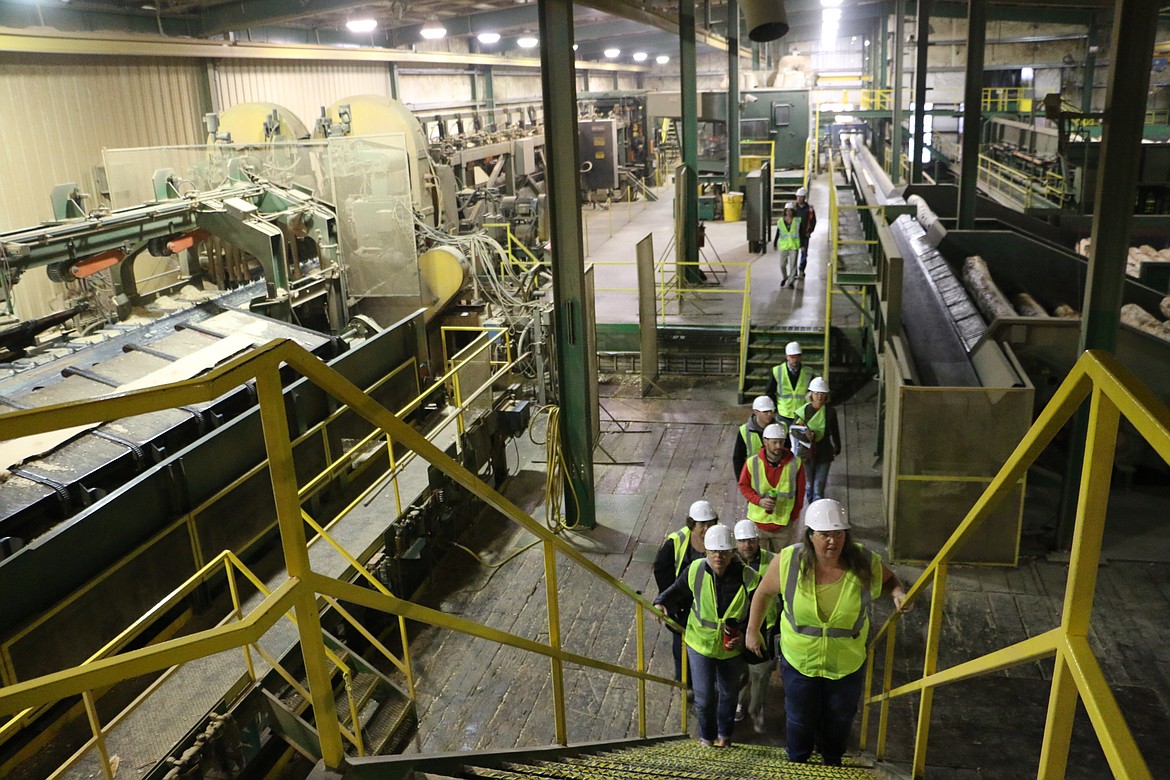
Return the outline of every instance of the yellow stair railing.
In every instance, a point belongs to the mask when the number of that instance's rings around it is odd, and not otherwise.
[[[102,728],[92,701],[93,692],[132,678],[160,672],[220,652],[257,646],[261,637],[287,614],[295,619],[308,685],[307,698],[312,704],[323,760],[331,769],[343,765],[343,735],[361,749],[360,738],[342,728],[336,712],[329,664],[343,665],[326,647],[319,616],[319,601],[357,605],[418,622],[458,632],[546,657],[550,662],[556,741],[567,745],[563,665],[568,663],[637,679],[639,735],[647,736],[646,683],[671,686],[681,695],[685,692],[686,664],[681,682],[648,673],[643,640],[646,613],[680,631],[682,627],[661,617],[650,601],[610,574],[505,498],[356,386],[293,341],[275,340],[198,378],[79,403],[61,404],[0,415],[7,438],[18,438],[57,429],[103,422],[212,400],[249,381],[255,380],[287,579],[269,592],[259,583],[264,598],[248,615],[241,614],[234,584],[232,622],[142,648],[113,653],[99,652],[85,664],[0,688],[0,715],[22,714],[72,696],[84,696],[96,746],[102,751]],[[302,510],[280,370],[284,365],[301,374],[377,428],[383,436],[419,455],[477,498],[543,542],[549,640],[536,641],[404,600],[380,586],[376,591],[319,573],[311,567],[305,523],[324,538],[326,530]],[[562,648],[556,554],[564,556],[626,597],[633,608],[637,633],[634,669],[569,651]],[[231,585],[232,567],[249,576],[230,552],[214,559],[192,579],[204,579],[212,567],[227,566]],[[401,660],[391,658],[413,683],[408,651]],[[353,557],[342,552],[366,581],[376,581]],[[686,702],[681,707],[681,731],[686,732]],[[104,753],[106,777],[113,776],[109,759]],[[109,647],[121,647],[117,637]]]
[[[1088,351],[1079,359],[1053,397],[958,528],[906,594],[910,605],[929,588],[933,588],[922,678],[892,688],[892,670],[897,626],[902,615],[895,612],[875,635],[868,656],[861,740],[865,750],[870,708],[880,704],[876,757],[884,758],[890,701],[899,696],[920,694],[913,766],[913,777],[924,776],[934,688],[1053,656],[1055,663],[1038,775],[1041,780],[1064,777],[1078,699],[1083,703],[1114,777],[1139,779],[1152,778],[1088,640],[1118,429],[1122,415],[1166,462],[1170,464],[1170,410],[1109,352]],[[1049,631],[941,671],[938,666],[949,564],[1006,495],[1023,479],[1028,469],[1085,400],[1090,398],[1089,427],[1081,476],[1071,557],[1060,626]],[[881,691],[872,696],[875,659],[882,636],[886,641]]]

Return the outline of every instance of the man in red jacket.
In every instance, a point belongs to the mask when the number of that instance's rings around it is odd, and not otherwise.
[[[738,481],[739,490],[749,502],[746,517],[755,523],[759,532],[760,546],[772,552],[778,552],[793,541],[805,498],[805,474],[801,462],[787,448],[784,427],[775,423],[764,429],[762,449],[746,461]]]

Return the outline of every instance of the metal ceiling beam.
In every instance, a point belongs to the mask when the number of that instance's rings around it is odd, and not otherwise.
[[[643,7],[640,3],[636,4],[627,0],[581,0],[580,5],[604,12],[621,18],[635,21],[671,34],[677,38],[679,34],[679,19]],[[706,28],[695,27],[695,41],[697,45],[706,45],[716,50],[726,52],[728,46],[726,38],[715,34]]]
[[[80,37],[73,34],[42,30],[36,33],[13,31],[0,34],[0,52],[138,57],[148,56],[223,59],[254,59],[320,61],[350,61],[445,65],[453,67],[484,65],[518,69],[540,69],[541,61],[537,58],[506,58],[494,55],[438,52],[415,52],[393,49],[370,48],[354,49],[322,46],[286,45],[143,36],[121,33],[95,33]],[[650,69],[647,65],[615,63],[587,63],[579,65],[578,69],[640,73],[645,73]]]

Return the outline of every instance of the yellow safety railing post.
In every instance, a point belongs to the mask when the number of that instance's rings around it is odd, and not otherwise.
[[[865,679],[861,701],[862,719],[860,731],[859,744],[861,750],[865,751],[868,746],[868,735],[870,716],[870,700],[873,694],[872,686],[875,661],[875,654],[867,653],[865,666],[866,670]]]
[[[343,672],[344,687],[348,701],[348,705],[352,727],[353,739],[357,752],[358,756],[365,756],[364,740],[356,702],[353,693],[353,684],[352,675],[349,671]]]
[[[233,607],[233,615],[237,621],[243,619],[242,607],[235,575],[235,571],[230,559],[226,559],[224,566],[228,581]],[[258,681],[253,662],[249,645],[245,644],[242,648],[249,677],[254,684]]]
[[[561,745],[568,745],[563,672],[563,665],[560,657],[561,645],[559,602],[556,566],[556,548],[547,540],[543,545],[549,634],[549,644],[555,654],[550,658],[551,670],[555,729],[556,742]]]
[[[639,672],[646,672],[644,640],[644,607],[639,603],[635,603],[635,612],[637,668]],[[638,720],[639,736],[644,739],[647,735],[646,704],[646,683],[644,679],[638,678]]]
[[[886,652],[883,673],[882,691],[885,692],[891,689],[894,657],[895,653],[895,645],[896,625],[892,625],[886,640]],[[886,739],[888,732],[889,698],[883,700],[879,713],[879,728],[876,755],[879,759],[884,757],[886,748]]]
[[[256,386],[281,539],[289,579],[295,582],[293,598],[298,630],[323,759],[327,767],[335,769],[341,767],[344,757],[340,725],[338,721],[315,593],[304,587],[301,582],[311,571],[298,491],[284,396],[278,365],[271,361],[256,377]]]
[[[931,600],[930,613],[923,668],[923,677],[928,677],[937,671],[937,662],[943,624],[943,616],[947,579],[947,564],[941,564],[935,570]],[[924,776],[933,696],[933,686],[925,686],[921,692],[919,706],[912,774],[916,778]]]
[[[1120,415],[1117,406],[1096,387],[1091,396],[1088,433],[1082,467],[1074,532],[1061,624],[1066,636],[1087,637],[1096,585]],[[1064,776],[1078,696],[1077,688],[1070,669],[1070,659],[1061,652],[1056,659],[1041,755],[1039,778],[1056,778]]]
[[[86,691],[82,695],[89,724],[93,735],[94,743],[97,748],[101,761],[104,777],[108,780],[116,780],[100,719],[96,707],[96,703],[92,691]]]

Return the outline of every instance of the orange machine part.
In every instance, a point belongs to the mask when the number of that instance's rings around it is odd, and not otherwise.
[[[119,249],[114,249],[82,259],[70,267],[70,274],[77,279],[85,278],[114,265],[121,261],[125,256],[125,252]]]
[[[208,231],[199,229],[180,237],[167,242],[166,246],[168,251],[173,254],[190,249],[196,244],[211,235]]]

